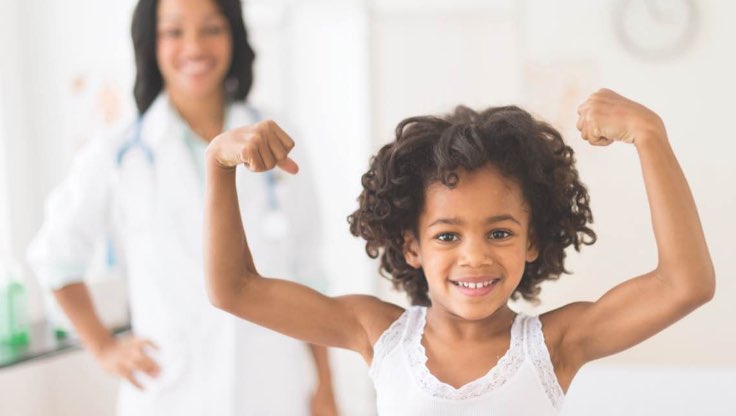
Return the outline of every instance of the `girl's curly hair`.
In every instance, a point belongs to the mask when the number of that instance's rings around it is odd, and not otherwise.
[[[380,257],[380,273],[392,281],[395,288],[406,291],[413,305],[429,305],[428,286],[423,270],[411,267],[404,259],[404,231],[411,231],[417,235],[417,222],[424,205],[425,189],[431,184],[438,181],[451,188],[457,184],[457,169],[474,171],[490,163],[506,177],[514,180],[519,184],[530,210],[530,233],[539,253],[537,260],[526,264],[520,284],[511,296],[516,300],[520,294],[527,301],[537,301],[541,281],[558,279],[562,273],[570,273],[564,268],[565,249],[571,245],[579,251],[582,244],[590,245],[596,241],[596,233],[587,225],[593,221],[588,193],[576,170],[573,150],[564,143],[559,132],[546,123],[536,120],[527,112],[515,106],[495,107],[479,112],[460,106],[451,114],[442,117],[428,116],[411,117],[400,122],[396,129],[396,140],[382,147],[376,156],[372,157],[369,170],[362,176],[363,190],[359,197],[359,208],[348,217],[351,234],[366,239],[366,252],[372,258]]]

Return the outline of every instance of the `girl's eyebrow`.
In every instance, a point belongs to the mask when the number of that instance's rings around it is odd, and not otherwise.
[[[491,224],[499,222],[507,221],[511,221],[521,225],[521,223],[514,217],[510,214],[503,214],[492,216],[487,218],[485,222],[487,224]],[[445,225],[461,225],[464,223],[461,219],[454,217],[449,218],[440,218],[434,221],[426,227],[429,228],[433,226],[442,224]]]

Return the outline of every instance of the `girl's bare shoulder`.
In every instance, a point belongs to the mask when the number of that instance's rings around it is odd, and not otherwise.
[[[404,313],[405,309],[392,303],[386,302],[374,296],[368,295],[349,295],[339,298],[351,308],[353,312],[359,319],[368,336],[371,345],[375,344],[378,339],[385,330]]]
[[[583,364],[578,360],[576,348],[570,348],[575,344],[570,342],[571,333],[574,325],[580,321],[580,317],[588,312],[589,307],[594,303],[591,302],[574,302],[540,315],[545,341],[548,351],[558,373],[561,371],[569,372],[571,376],[575,374]]]
[[[588,308],[593,303],[589,302],[574,302],[544,313],[539,316],[543,329],[545,339],[548,345],[556,346],[560,344],[565,336],[580,314],[584,314]]]

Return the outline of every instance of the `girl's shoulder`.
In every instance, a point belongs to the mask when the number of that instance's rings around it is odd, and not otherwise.
[[[353,311],[360,321],[367,334],[370,345],[374,345],[380,337],[405,311],[405,309],[392,303],[386,302],[374,296],[366,295],[348,295],[341,298]]]
[[[558,346],[575,321],[577,317],[584,313],[592,303],[590,302],[574,302],[541,314],[539,318],[542,324],[544,336],[548,345]]]
[[[577,317],[585,313],[592,303],[590,302],[574,302],[541,314],[539,318],[542,325],[544,340],[559,382],[562,387],[566,391],[572,379],[579,369],[580,365],[574,358],[574,351],[566,351],[565,345],[566,338]]]

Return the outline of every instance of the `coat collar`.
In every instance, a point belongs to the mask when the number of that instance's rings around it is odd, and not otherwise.
[[[169,101],[167,94],[162,91],[157,97],[146,112],[142,115],[140,133],[147,143],[152,149],[156,150],[160,147],[162,143],[172,139],[171,129],[177,124],[178,115]]]
[[[143,114],[141,129],[141,134],[152,148],[155,149],[166,141],[179,138],[174,133],[181,133],[173,130],[187,127],[171,103],[167,94],[163,91],[156,98],[149,109]],[[227,106],[224,130],[228,130],[257,122],[261,118],[260,113],[247,103],[236,101]]]

